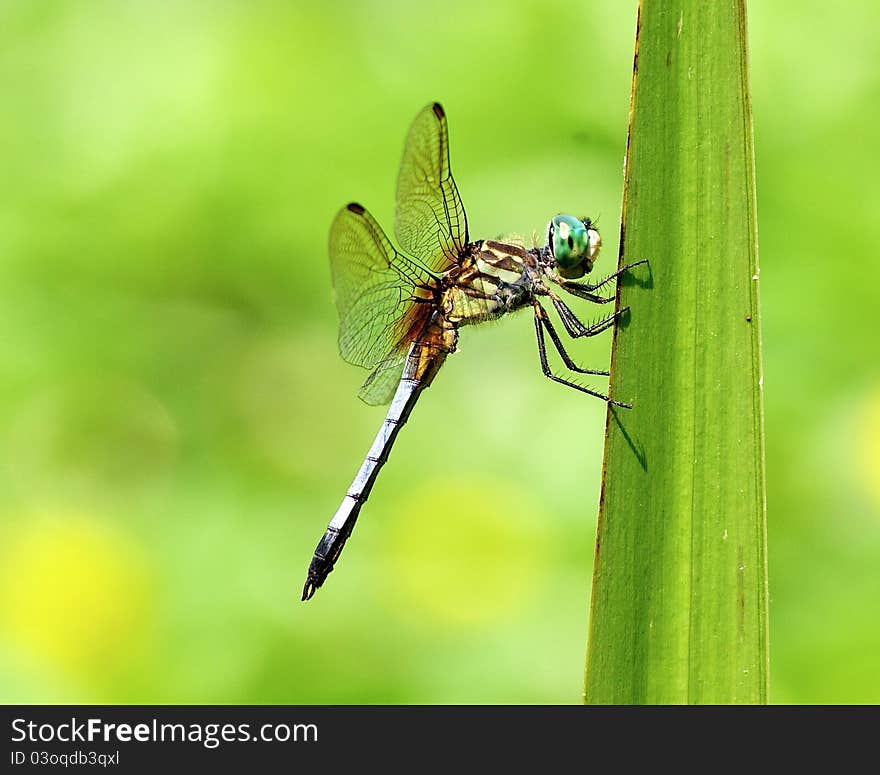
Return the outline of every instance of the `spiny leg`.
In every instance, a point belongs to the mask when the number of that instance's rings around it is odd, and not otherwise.
[[[601,393],[582,386],[553,374],[551,370],[548,362],[544,337],[543,324],[541,317],[536,308],[535,325],[539,355],[541,365],[544,375],[553,381],[593,396],[612,404],[624,408],[632,408],[632,405],[617,401]]]
[[[609,371],[582,368],[576,365],[564,348],[561,340],[551,322],[549,317],[543,307],[535,300],[535,312],[536,320],[540,320],[550,337],[557,351],[568,369],[578,373],[603,376],[609,376]]]
[[[598,304],[610,303],[614,297],[606,297],[595,295],[593,292],[601,288],[624,273],[638,266],[650,263],[646,260],[640,260],[640,261],[629,264],[609,275],[596,283],[581,283],[570,281],[562,281],[562,287],[574,295]]]
[[[581,322],[570,308],[560,299],[556,295],[551,293],[550,298],[559,315],[568,334],[573,338],[594,336],[603,332],[612,326],[617,318],[630,308],[625,307],[606,317],[588,326]]]

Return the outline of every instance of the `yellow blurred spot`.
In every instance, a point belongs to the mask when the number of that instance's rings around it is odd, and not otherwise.
[[[414,618],[439,620],[444,626],[489,624],[512,615],[532,602],[545,560],[545,535],[540,531],[544,514],[530,502],[513,483],[489,480],[451,484],[447,479],[426,483],[403,500],[393,514],[391,545],[392,566],[385,577],[394,594],[404,599],[400,610],[411,611]]]
[[[33,658],[49,660],[57,667],[76,673],[93,674],[124,665],[139,649],[148,620],[149,596],[144,568],[138,554],[126,539],[94,520],[78,516],[67,516],[23,522],[20,528],[6,531],[0,563],[0,625],[9,641]]]
[[[860,407],[858,420],[856,426],[856,467],[860,481],[876,502],[880,506],[880,441],[880,386],[877,386]]]

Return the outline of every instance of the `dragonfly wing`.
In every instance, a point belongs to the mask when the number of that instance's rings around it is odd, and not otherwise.
[[[399,244],[434,271],[443,272],[457,264],[468,241],[468,229],[466,216],[457,187],[451,173],[447,124],[444,111],[437,102],[424,108],[417,116],[408,133],[398,179],[395,231]]]
[[[338,213],[330,229],[329,252],[335,300],[340,320],[339,349],[343,358],[352,364],[372,369],[392,356],[403,360],[409,343],[407,336],[415,316],[413,299],[418,285],[426,285],[432,281],[432,274],[417,262],[395,250],[377,222],[360,204],[349,204]]]
[[[383,405],[389,403],[393,397],[398,386],[402,375],[406,354],[395,350],[383,359],[370,374],[362,386],[358,394],[361,400],[370,405]]]

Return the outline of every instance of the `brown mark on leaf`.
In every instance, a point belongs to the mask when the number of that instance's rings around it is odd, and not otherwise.
[[[744,573],[745,569],[743,548],[741,544],[738,545],[737,562],[737,590],[738,612],[738,632],[741,637],[744,633],[744,616],[745,604]]]
[[[635,40],[635,48],[633,66],[633,72],[634,76],[637,74],[638,70],[639,45],[641,21],[641,2],[639,5],[637,17],[637,24]]]
[[[730,158],[730,143],[728,140],[725,144],[725,175],[726,181],[729,186],[730,180],[731,167]]]

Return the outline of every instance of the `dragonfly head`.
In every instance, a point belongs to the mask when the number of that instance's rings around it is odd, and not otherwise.
[[[578,278],[590,272],[601,248],[601,237],[589,219],[581,219],[568,215],[558,215],[551,220],[548,229],[548,245],[559,274],[568,279]]]

